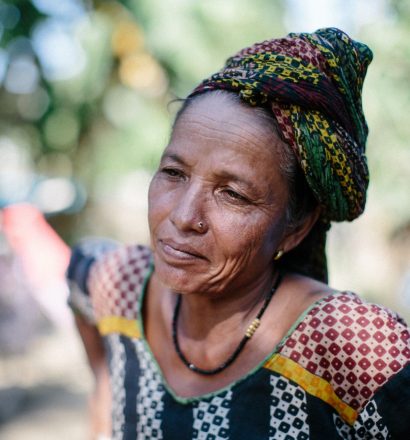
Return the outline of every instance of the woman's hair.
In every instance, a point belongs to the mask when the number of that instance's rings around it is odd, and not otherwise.
[[[262,123],[264,125],[270,128],[282,142],[276,144],[277,151],[280,159],[279,166],[280,170],[288,185],[289,196],[287,210],[287,229],[292,230],[301,225],[304,221],[318,206],[318,202],[308,184],[293,151],[286,141],[283,140],[278,129],[276,119],[269,108],[260,106],[252,107],[241,99],[237,94],[222,90],[215,90],[206,93],[179,100],[182,104],[175,117],[173,128],[186,110],[193,104],[211,93],[220,95],[231,102],[251,108]],[[304,249],[292,250],[283,257],[280,264],[284,269],[308,275],[311,272],[304,254]],[[308,241],[308,245],[314,245],[314,237]],[[314,236],[317,226],[314,226],[312,230]]]

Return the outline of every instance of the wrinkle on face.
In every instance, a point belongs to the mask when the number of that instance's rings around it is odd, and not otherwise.
[[[288,201],[288,190],[287,183],[280,170],[278,147],[281,142],[271,127],[264,126],[251,108],[210,94],[189,106],[180,117],[175,125],[171,138],[162,158],[159,170],[151,183],[149,199],[149,216],[154,254],[156,254],[156,241],[169,236],[179,240],[188,240],[202,251],[209,262],[199,261],[197,265],[177,267],[167,264],[157,255],[156,269],[162,280],[174,290],[189,293],[213,293],[233,291],[255,281],[259,277],[265,277],[272,268],[272,257],[283,237],[286,226],[286,209]],[[230,200],[226,192],[228,188],[244,194],[247,202]],[[171,178],[160,170],[164,167],[175,167],[183,177]],[[201,234],[194,230],[197,221],[204,221],[207,226],[206,234]]]
[[[231,136],[230,142],[241,145],[243,147],[252,137],[254,143],[262,142],[265,143],[266,141],[263,134],[247,128],[245,124],[250,122],[241,117],[243,125],[232,121],[226,121],[224,127],[213,127],[217,119],[212,117],[208,117],[204,115],[200,115],[201,121],[193,120],[188,116],[183,120],[187,128],[194,130],[199,129],[201,130],[198,135],[209,141],[216,141],[222,136]],[[274,134],[272,133],[272,140],[275,138]],[[250,145],[248,149],[253,149]]]

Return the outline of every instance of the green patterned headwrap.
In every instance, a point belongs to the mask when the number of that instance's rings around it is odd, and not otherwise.
[[[249,105],[268,108],[275,116],[281,137],[290,145],[295,154],[309,186],[322,208],[322,216],[305,240],[295,249],[285,256],[284,261],[289,269],[295,270],[321,280],[327,280],[327,268],[325,252],[326,233],[332,221],[353,220],[363,212],[369,178],[365,152],[365,147],[368,131],[362,108],[362,88],[368,65],[372,59],[372,52],[366,45],[353,40],[339,29],[325,28],[312,33],[292,33],[284,38],[265,41],[244,49],[229,59],[221,70],[204,81],[191,93],[190,97],[214,90],[225,90],[236,93]]]

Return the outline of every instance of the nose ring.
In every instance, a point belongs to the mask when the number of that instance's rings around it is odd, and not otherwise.
[[[202,221],[201,221],[199,222],[198,223],[198,227],[201,231],[203,229],[204,225]]]

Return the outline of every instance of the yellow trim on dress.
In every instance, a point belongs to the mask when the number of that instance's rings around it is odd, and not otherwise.
[[[128,319],[118,316],[109,316],[103,318],[99,320],[97,326],[100,334],[104,336],[113,333],[119,333],[125,336],[132,338],[141,338],[141,333],[136,320],[134,319]]]
[[[342,419],[351,425],[355,422],[358,416],[358,412],[345,403],[337,396],[332,387],[327,381],[311,373],[294,361],[279,354],[274,354],[263,366],[265,368],[277,373],[295,382],[308,393],[318,398],[327,403],[335,409]]]

